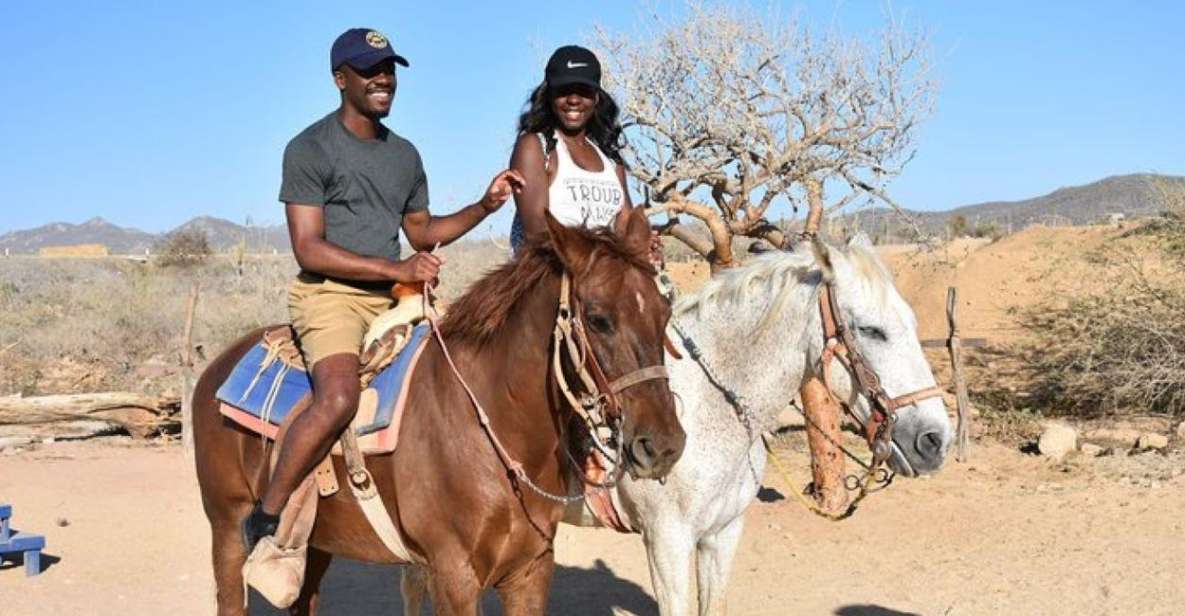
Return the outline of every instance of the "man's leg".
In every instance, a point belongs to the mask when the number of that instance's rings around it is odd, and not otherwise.
[[[360,392],[358,372],[358,354],[338,353],[318,360],[313,369],[313,400],[310,406],[293,421],[282,444],[274,472],[258,506],[245,523],[245,533],[249,550],[262,536],[273,534],[278,517],[292,492],[329,452],[336,438],[349,423],[357,408]]]

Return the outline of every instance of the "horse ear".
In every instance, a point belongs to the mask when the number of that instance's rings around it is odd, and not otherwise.
[[[648,218],[641,207],[633,207],[627,217],[627,224],[622,238],[624,246],[629,253],[645,259],[649,254],[650,249],[651,231]]]
[[[829,283],[834,281],[835,277],[833,264],[829,248],[816,236],[811,237],[811,246],[822,274],[823,283]]]
[[[589,260],[593,247],[593,242],[582,234],[569,228],[561,223],[549,212],[544,213],[548,230],[556,253],[568,271],[573,273],[583,271]]]
[[[859,231],[849,240],[848,244],[849,248],[861,248],[867,250],[872,250],[873,246],[871,241],[867,234],[862,231]]]

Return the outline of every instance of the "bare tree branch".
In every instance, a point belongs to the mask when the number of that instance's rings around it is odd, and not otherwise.
[[[594,43],[606,61],[607,88],[621,105],[627,140],[624,155],[632,175],[651,189],[654,201],[702,220],[711,230],[715,265],[732,264],[731,236],[767,237],[770,233],[766,212],[782,199],[792,200],[796,194],[815,195],[822,216],[822,187],[826,185],[834,206],[843,207],[862,196],[901,211],[885,188],[912,157],[916,127],[931,112],[935,85],[929,76],[929,44],[924,34],[904,32],[890,21],[874,44],[830,34],[821,35],[777,15],[691,1],[685,16],[673,19],[655,13],[648,29],[630,34],[595,29]]]

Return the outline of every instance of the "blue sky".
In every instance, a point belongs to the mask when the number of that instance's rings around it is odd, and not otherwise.
[[[0,101],[0,178],[4,187],[0,232],[57,221],[80,222],[94,216],[151,231],[166,230],[197,215],[209,214],[237,221],[281,222],[283,208],[276,202],[281,152],[287,140],[338,104],[327,68],[329,43],[343,29],[364,24],[385,31],[412,66],[400,72],[398,98],[387,124],[416,143],[426,163],[434,212],[448,212],[478,197],[491,175],[505,164],[514,136],[514,122],[529,89],[541,79],[543,59],[557,45],[585,40],[593,22],[627,30],[643,16],[634,2],[225,2],[109,3],[63,1],[55,3],[5,2],[0,10],[0,58],[8,79]],[[936,114],[921,128],[917,156],[890,189],[901,204],[918,209],[944,209],[977,201],[1024,198],[1109,175],[1145,171],[1185,174],[1185,70],[1185,4],[1177,2],[836,2],[776,3],[816,25],[864,36],[881,24],[886,11],[931,32],[936,77],[941,81]],[[506,231],[510,207],[484,225],[492,232]]]

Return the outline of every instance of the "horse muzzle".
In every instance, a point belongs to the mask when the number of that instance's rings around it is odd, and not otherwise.
[[[625,449],[630,475],[636,478],[662,479],[669,473],[682,454],[686,440],[686,434],[679,428],[676,434],[662,435],[637,435],[628,440]]]

